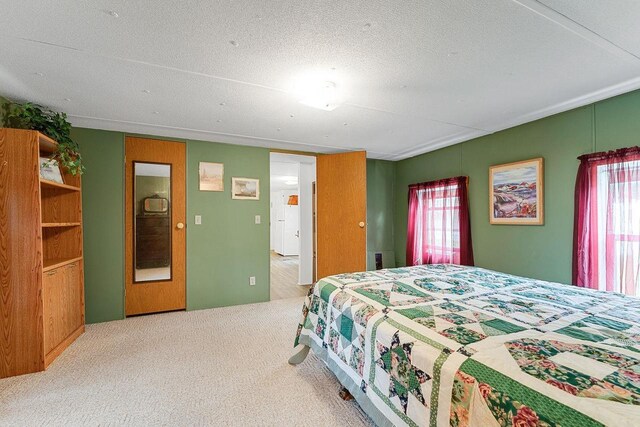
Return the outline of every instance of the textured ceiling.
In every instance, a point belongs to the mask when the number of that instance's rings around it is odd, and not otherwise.
[[[372,158],[401,159],[493,132],[640,87],[640,3],[635,0],[504,0],[336,1],[160,0],[154,1],[0,0],[0,94],[16,100],[29,100],[68,112],[72,124],[79,126],[288,149],[323,152],[365,149]],[[344,102],[331,112],[304,106],[292,91],[296,78],[318,72],[337,85]]]

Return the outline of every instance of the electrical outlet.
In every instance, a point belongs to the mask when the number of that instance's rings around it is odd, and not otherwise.
[[[256,284],[256,280],[255,276],[251,276],[249,279],[249,285],[251,286],[255,286]]]
[[[256,215],[255,218],[255,224],[261,224],[261,217],[260,215]]]
[[[195,225],[200,225],[202,224],[201,220],[202,221],[201,215],[195,215]]]

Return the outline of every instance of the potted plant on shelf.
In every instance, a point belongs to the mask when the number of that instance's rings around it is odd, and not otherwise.
[[[56,152],[53,153],[52,158],[58,161],[59,164],[64,167],[73,175],[80,175],[84,172],[84,168],[78,144],[72,140],[70,136],[71,126],[65,113],[52,111],[36,104],[28,102],[23,104],[10,102],[4,105],[3,118],[3,126],[11,128],[34,130],[38,131],[48,136],[53,139],[58,143]]]

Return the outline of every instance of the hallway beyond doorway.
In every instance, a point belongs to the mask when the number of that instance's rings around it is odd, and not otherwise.
[[[311,285],[298,285],[299,259],[297,256],[282,256],[271,250],[271,271],[270,275],[271,289],[270,294],[271,300],[290,298],[306,296]]]

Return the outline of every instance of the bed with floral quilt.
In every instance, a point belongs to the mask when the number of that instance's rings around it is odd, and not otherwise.
[[[504,274],[479,268],[450,265],[430,265],[332,276],[321,280],[312,288],[305,301],[295,343],[300,351],[289,360],[293,364],[300,363],[310,349],[323,360],[377,425],[412,426],[640,426],[640,299]]]

